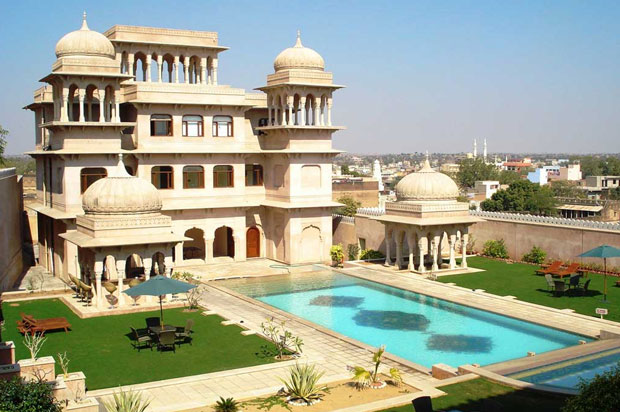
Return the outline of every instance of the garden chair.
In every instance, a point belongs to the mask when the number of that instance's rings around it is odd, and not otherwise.
[[[564,281],[560,280],[555,280],[554,283],[555,288],[554,289],[554,294],[555,296],[559,296],[563,294],[566,290],[566,285]]]
[[[569,289],[571,288],[576,289],[579,287],[580,277],[579,275],[573,275],[570,277],[569,284]]]
[[[432,401],[430,396],[422,396],[412,400],[413,407],[415,412],[433,412]]]
[[[584,283],[583,287],[579,286],[577,287],[576,291],[582,296],[583,296],[587,293],[591,279],[589,279]]]
[[[560,270],[562,263],[561,261],[553,261],[549,266],[545,268],[541,268],[537,270],[536,269],[536,274],[543,275],[551,273],[555,271]]]
[[[165,331],[161,332],[158,336],[158,340],[157,345],[160,351],[166,348],[171,348],[176,353],[175,347],[176,347],[175,337],[175,333],[174,329],[169,331]]]
[[[545,274],[545,278],[547,283],[547,290],[553,292],[554,292],[555,288],[555,285],[551,275],[549,274]]]
[[[192,328],[194,324],[194,319],[187,319],[185,327],[176,327],[175,338],[178,344],[188,342],[192,345]]]
[[[158,317],[148,317],[150,318],[146,318],[146,323],[147,329],[148,329],[154,326],[159,326],[161,325],[160,318]]]
[[[147,334],[149,333],[141,332],[130,326],[134,340],[133,344],[134,348],[139,351],[144,348],[149,347],[152,351],[152,347],[153,339]]]

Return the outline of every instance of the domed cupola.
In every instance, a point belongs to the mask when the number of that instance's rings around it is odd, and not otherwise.
[[[109,215],[158,213],[162,207],[162,201],[157,189],[148,181],[128,174],[123,163],[121,153],[114,175],[98,180],[85,191],[82,198],[82,207],[86,215]]]
[[[303,46],[300,36],[300,32],[298,31],[295,45],[282,51],[276,58],[274,62],[274,70],[277,72],[282,70],[295,69],[299,69],[324,71],[324,61],[320,54],[314,50]]]
[[[422,201],[445,200],[455,200],[459,195],[459,190],[457,184],[448,176],[442,173],[434,171],[430,166],[428,159],[426,159],[421,170],[410,174],[404,177],[395,187],[396,195],[398,201]]]
[[[69,33],[62,37],[56,45],[55,53],[58,58],[77,56],[84,56],[101,57],[111,59],[115,59],[115,48],[109,39],[100,33],[89,29],[86,20],[86,13],[84,13],[82,25],[80,29]]]

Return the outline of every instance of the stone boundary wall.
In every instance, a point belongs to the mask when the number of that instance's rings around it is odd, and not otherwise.
[[[22,181],[18,178],[15,167],[6,169],[0,169],[0,280],[0,292],[11,289],[21,274],[23,269],[22,250],[22,212],[23,208],[22,187]]]

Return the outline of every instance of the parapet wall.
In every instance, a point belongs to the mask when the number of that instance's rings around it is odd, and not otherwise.
[[[22,218],[22,189],[21,182],[16,174],[15,168],[0,169],[0,208],[0,292],[11,289],[21,273],[23,268],[22,253],[22,228],[21,224]]]

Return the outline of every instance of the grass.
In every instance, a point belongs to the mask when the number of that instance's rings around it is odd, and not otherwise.
[[[445,283],[451,282],[463,287],[474,289],[484,289],[486,292],[502,296],[509,295],[515,296],[520,300],[550,307],[561,309],[570,308],[581,314],[596,316],[595,308],[607,308],[609,312],[605,319],[616,321],[620,321],[620,287],[614,286],[617,278],[608,276],[607,283],[607,303],[603,302],[603,290],[604,275],[589,273],[587,279],[591,280],[588,293],[584,296],[569,294],[557,297],[547,291],[547,285],[544,276],[536,275],[535,271],[539,266],[518,263],[508,264],[504,262],[481,257],[473,257],[468,259],[468,266],[486,270],[483,272],[438,277],[438,280]]]
[[[17,331],[16,323],[22,311],[37,318],[66,317],[72,326],[71,331],[48,332],[39,356],[53,356],[56,360],[56,374],[61,373],[57,359],[57,353],[67,351],[70,362],[69,371],[82,371],[86,376],[87,387],[91,390],[213,372],[274,362],[275,349],[272,344],[255,335],[243,336],[241,327],[220,325],[222,318],[214,315],[204,316],[199,312],[183,312],[182,308],[164,310],[165,323],[183,327],[189,317],[195,320],[193,345],[184,344],[177,348],[176,353],[145,349],[139,352],[132,347],[130,337],[130,327],[145,328],[145,318],[159,315],[159,311],[81,319],[58,299],[11,302],[3,302],[2,309],[5,321],[5,329],[2,334],[2,339],[13,341],[16,345],[16,359],[29,359],[29,352],[23,344],[23,336]]]
[[[444,410],[457,409],[465,412],[485,410],[482,406],[484,400],[490,403],[497,404],[498,409],[491,409],[507,412],[551,412],[560,411],[566,397],[562,395],[530,391],[519,390],[480,378],[438,388],[448,394],[432,400],[434,410]],[[399,407],[386,409],[380,412],[411,412],[413,407],[409,404]]]

